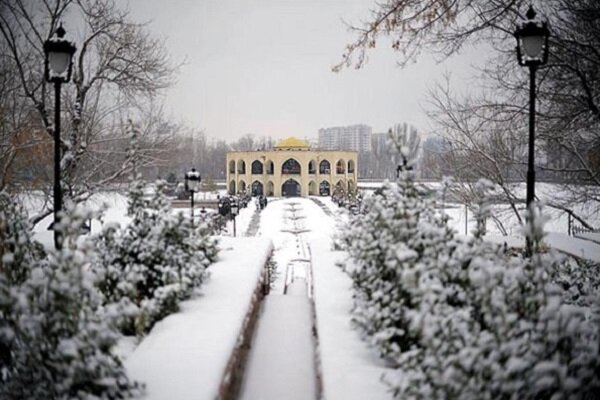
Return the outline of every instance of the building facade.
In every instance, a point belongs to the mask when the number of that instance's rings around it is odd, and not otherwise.
[[[337,127],[323,128],[318,130],[319,146],[321,149],[332,150],[347,150],[361,152],[367,152],[371,151],[371,139],[372,129],[370,126],[363,124],[359,124],[343,127]]]
[[[357,172],[357,153],[353,151],[343,151],[311,150],[307,143],[296,138],[288,138],[280,142],[271,150],[245,151],[238,151],[228,152],[226,157],[227,187],[229,194],[248,193],[255,195],[261,195],[280,197],[319,195],[325,196],[330,195],[337,189],[352,193],[356,192]]]

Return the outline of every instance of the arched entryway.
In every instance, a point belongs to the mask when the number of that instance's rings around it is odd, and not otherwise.
[[[246,191],[246,185],[244,181],[240,181],[238,185],[238,193],[245,193]]]
[[[327,196],[330,195],[330,186],[329,182],[325,181],[322,181],[319,186],[319,195],[323,196]]]
[[[274,196],[274,185],[272,181],[270,181],[267,183],[267,187],[266,194],[268,196]]]
[[[254,181],[252,184],[252,196],[259,196],[263,195],[263,185],[262,183],[258,181]]]
[[[232,180],[229,185],[229,194],[232,195],[236,194],[236,185],[235,181]]]
[[[282,188],[282,196],[285,197],[293,197],[300,196],[301,194],[301,187],[299,183],[293,179],[289,179],[283,183]]]
[[[310,181],[309,184],[308,188],[309,190],[309,195],[317,195],[317,185],[315,181]]]

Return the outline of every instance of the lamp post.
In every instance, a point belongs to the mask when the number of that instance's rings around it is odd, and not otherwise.
[[[548,47],[549,30],[546,22],[535,21],[536,13],[531,5],[526,14],[528,21],[519,26],[514,34],[517,41],[517,54],[519,65],[529,67],[530,74],[529,113],[529,137],[528,160],[526,202],[527,208],[529,211],[535,197],[535,181],[534,158],[535,126],[535,76],[537,68],[547,62],[548,56]],[[527,256],[532,256],[532,244],[529,238],[526,238],[526,252]]]
[[[191,215],[192,227],[194,223],[194,193],[198,191],[199,185],[201,181],[201,177],[199,173],[193,168],[185,174],[185,184],[186,188],[190,191],[191,207]]]
[[[235,202],[232,202],[230,210],[231,210],[231,214],[233,221],[233,236],[236,237],[236,216],[238,215],[239,209],[239,205],[237,201],[233,201]]]
[[[43,46],[45,57],[45,64],[44,68],[45,78],[47,82],[54,83],[55,91],[54,151],[54,221],[53,225],[55,249],[60,249],[62,246],[62,237],[57,225],[62,207],[62,197],[60,176],[60,104],[61,84],[69,81],[71,76],[72,68],[72,57],[76,50],[76,46],[71,42],[63,38],[66,32],[61,24],[57,29],[54,36],[45,41]]]

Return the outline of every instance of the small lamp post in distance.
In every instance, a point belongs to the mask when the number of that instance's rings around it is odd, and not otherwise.
[[[541,22],[536,20],[536,13],[531,5],[526,14],[528,21],[517,28],[514,35],[517,41],[517,57],[520,66],[525,66],[529,67],[530,76],[529,95],[529,132],[527,182],[526,203],[527,209],[532,213],[531,206],[535,197],[535,180],[534,157],[535,133],[535,100],[536,94],[535,79],[536,71],[539,66],[547,63],[549,46],[548,41],[550,33],[546,22]],[[528,236],[526,239],[526,256],[532,256],[532,244]]]
[[[62,207],[62,198],[60,166],[60,104],[61,84],[69,81],[72,73],[72,58],[76,50],[76,46],[71,42],[63,38],[66,32],[61,24],[57,29],[54,36],[45,41],[43,47],[45,56],[44,73],[46,82],[54,83],[55,90],[54,143],[54,221],[51,226],[54,231],[54,243],[57,250],[62,247],[62,237],[57,225]]]
[[[201,176],[199,172],[197,172],[195,168],[193,168],[184,175],[185,180],[185,186],[190,193],[191,205],[191,219],[192,227],[194,224],[194,193],[198,191],[201,180]]]
[[[236,237],[236,218],[239,212],[239,206],[238,201],[235,201],[231,203],[231,209],[230,207],[231,214],[233,221],[233,236]]]

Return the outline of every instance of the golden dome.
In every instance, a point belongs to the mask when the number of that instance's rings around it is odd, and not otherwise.
[[[287,138],[282,140],[275,145],[275,148],[309,148],[309,144],[303,140],[293,137],[289,137]]]

